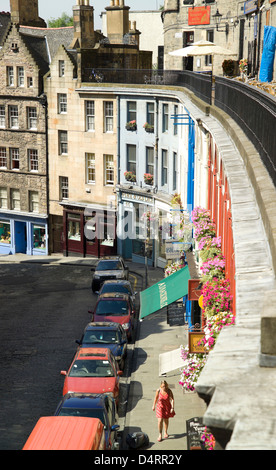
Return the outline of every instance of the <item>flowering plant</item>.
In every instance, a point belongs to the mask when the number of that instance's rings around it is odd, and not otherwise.
[[[206,450],[214,450],[215,444],[215,439],[213,435],[209,432],[208,431],[207,427],[205,427],[205,429],[201,436],[201,439],[203,443]]]
[[[243,60],[242,58],[239,62],[239,68],[242,73],[246,73],[247,72],[248,64],[247,60],[243,58]]]
[[[150,124],[147,122],[142,126],[147,130],[152,131],[154,130],[154,125]]]
[[[188,346],[185,347],[181,346],[181,356],[184,361],[185,365],[182,371],[179,383],[185,391],[195,391],[195,385],[199,377],[201,372],[205,365],[207,358],[206,354],[189,354],[188,350]]]
[[[225,270],[225,261],[222,255],[218,255],[213,258],[209,258],[204,262],[200,268],[203,274],[202,279],[203,282],[212,280],[214,278],[220,279],[224,278]]]
[[[171,264],[166,266],[165,269],[165,277],[167,277],[177,271],[185,267],[185,262],[182,260],[178,261],[177,261]]]
[[[209,317],[216,314],[220,312],[229,312],[230,310],[231,302],[230,285],[228,280],[222,279],[214,279],[205,283],[202,288],[201,292],[203,296],[203,309],[205,316]]]
[[[135,182],[136,182],[136,175],[131,171],[128,171],[124,172],[125,179],[128,181]]]
[[[144,182],[147,184],[152,185],[153,183],[153,175],[149,173],[145,173],[144,176]]]
[[[213,258],[221,253],[221,237],[202,237],[198,245],[199,250],[201,250],[200,255],[201,258],[203,262],[210,258]]]
[[[230,312],[221,312],[215,315],[214,315],[208,319],[204,328],[204,338],[200,341],[200,345],[202,345],[205,347],[206,351],[210,351],[214,346],[216,342],[218,336],[223,327],[226,326],[232,325],[235,323],[235,319],[234,315]]]
[[[137,126],[136,120],[133,120],[126,123],[126,128],[129,129],[136,130]]]

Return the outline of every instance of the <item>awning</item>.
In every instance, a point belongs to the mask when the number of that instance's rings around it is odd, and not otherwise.
[[[140,317],[141,319],[159,310],[184,296],[188,294],[188,281],[190,278],[190,274],[188,266],[186,266],[178,271],[172,274],[145,290],[140,293]]]

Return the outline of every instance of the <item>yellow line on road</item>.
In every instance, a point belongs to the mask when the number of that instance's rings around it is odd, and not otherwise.
[[[137,277],[135,275],[131,274],[129,274],[129,276],[134,278],[134,290],[135,290],[137,283]]]

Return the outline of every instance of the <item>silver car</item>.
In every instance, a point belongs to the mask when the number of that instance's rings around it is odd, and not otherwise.
[[[128,280],[129,274],[128,267],[126,267],[123,258],[120,256],[111,256],[109,257],[101,258],[96,265],[92,280],[92,292],[100,291],[99,290],[104,281],[109,280]]]

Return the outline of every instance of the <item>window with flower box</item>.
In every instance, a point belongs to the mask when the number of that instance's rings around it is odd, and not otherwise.
[[[146,147],[146,173],[153,175],[154,173],[154,148],[152,147]]]

